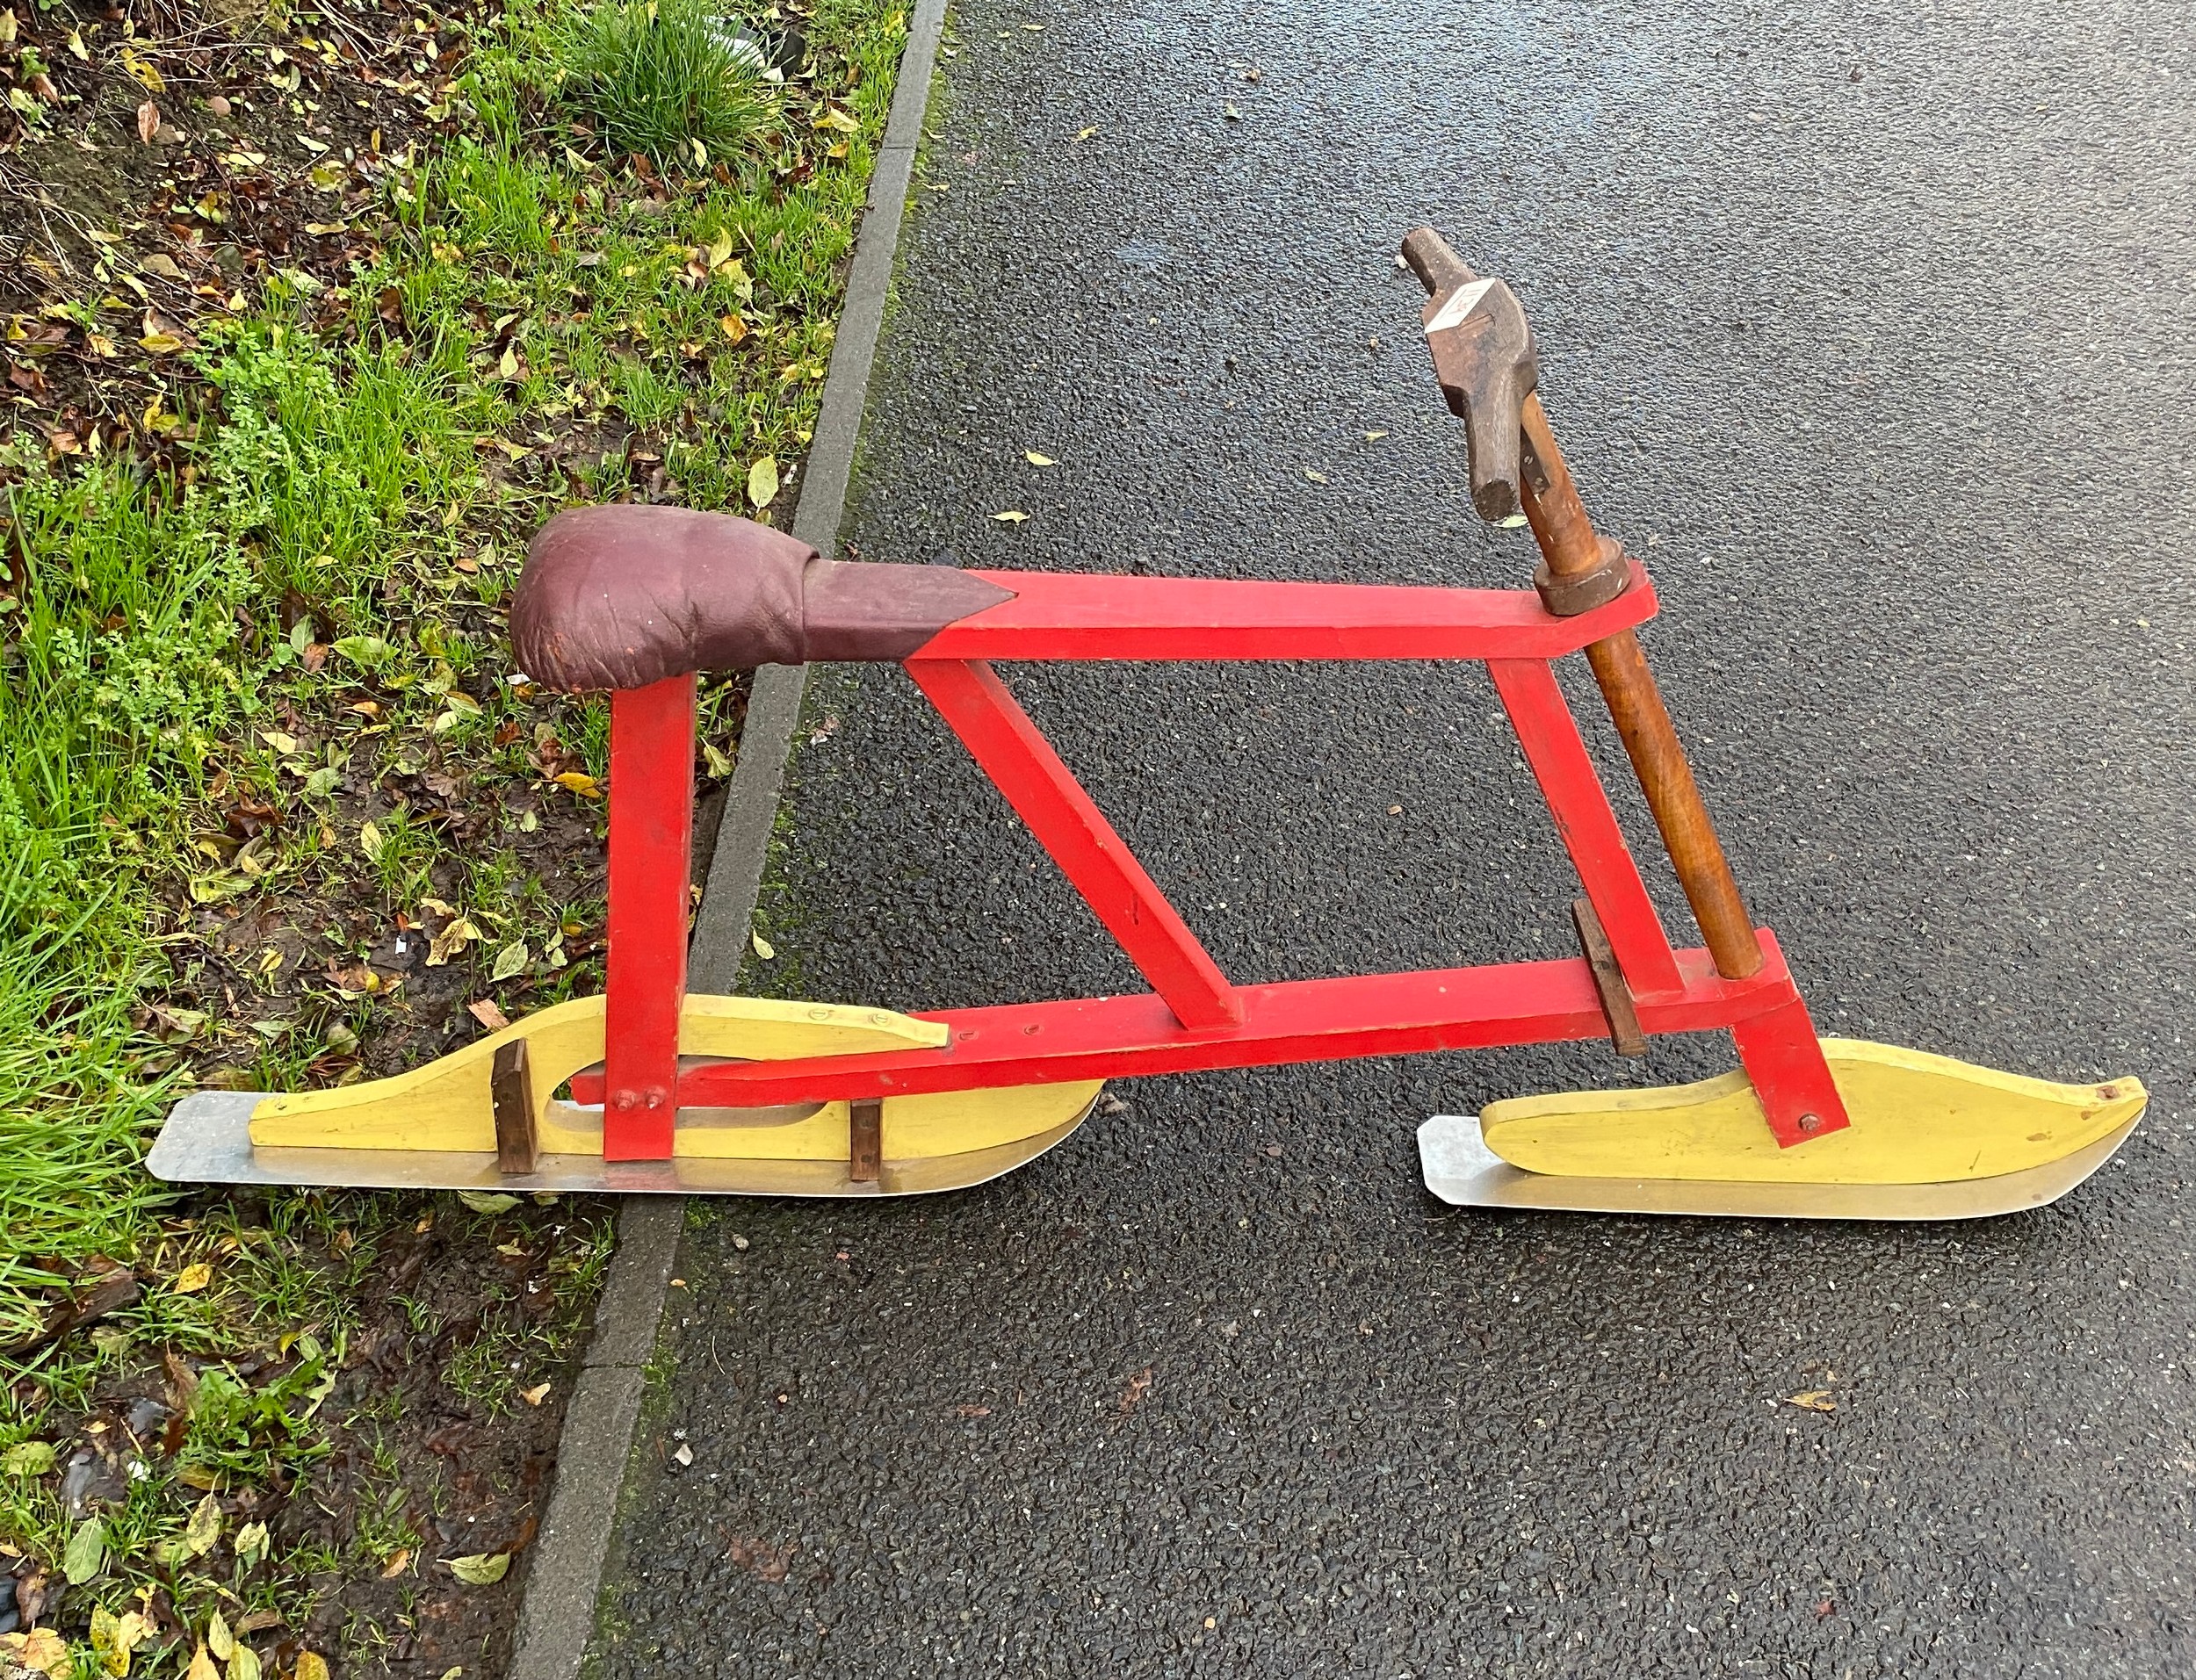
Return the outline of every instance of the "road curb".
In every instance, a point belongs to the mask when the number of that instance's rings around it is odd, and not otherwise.
[[[577,1680],[588,1650],[646,1387],[685,1216],[683,1197],[625,1197],[618,1215],[618,1242],[578,1379],[567,1406],[547,1511],[530,1564],[507,1680]],[[876,162],[791,531],[827,555],[836,548],[948,0],[920,0],[912,18],[892,108]],[[696,991],[728,992],[743,961],[805,688],[805,667],[768,666],[757,671],[692,939],[689,983]]]

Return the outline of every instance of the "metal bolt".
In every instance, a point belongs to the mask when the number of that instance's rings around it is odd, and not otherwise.
[[[646,1105],[651,1110],[661,1108],[667,1100],[668,1093],[661,1086],[649,1088],[646,1094]]]
[[[1824,1122],[1819,1115],[1813,1113],[1805,1113],[1799,1117],[1798,1123],[1800,1129],[1804,1133],[1811,1135],[1820,1131],[1823,1128]]]
[[[620,1091],[616,1094],[614,1105],[620,1112],[629,1112],[635,1107],[637,1101],[636,1093],[628,1089]]]

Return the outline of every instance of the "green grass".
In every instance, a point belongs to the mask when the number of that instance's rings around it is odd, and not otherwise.
[[[810,43],[845,67],[831,86],[771,91],[719,72],[719,47],[696,37],[691,4],[578,11],[560,0],[527,0],[481,39],[461,87],[473,115],[458,139],[386,183],[394,237],[346,288],[272,284],[249,315],[210,332],[164,425],[186,470],[156,473],[119,458],[47,463],[24,443],[0,456],[0,1347],[33,1337],[73,1270],[100,1256],[135,1269],[145,1294],[98,1327],[0,1366],[0,1451],[66,1435],[101,1381],[156,1348],[214,1359],[194,1397],[186,1446],[107,1515],[107,1559],[89,1592],[121,1612],[126,1586],[162,1580],[181,1604],[213,1603],[167,1566],[205,1479],[291,1482],[321,1450],[315,1399],[389,1215],[372,1197],[282,1197],[249,1225],[214,1209],[186,1219],[140,1164],[153,1127],[210,1056],[277,1085],[308,1081],[325,1050],[376,1030],[372,1002],[318,999],[283,1020],[256,1020],[251,995],[191,1020],[150,1013],[186,948],[170,904],[271,903],[312,933],[331,883],[363,877],[392,915],[438,891],[481,927],[486,953],[524,942],[538,1003],[585,977],[556,950],[602,909],[558,903],[495,837],[460,851],[436,825],[396,814],[372,837],[336,826],[335,770],[457,766],[484,782],[539,786],[527,755],[549,732],[597,776],[605,768],[606,708],[510,692],[501,636],[463,628],[452,603],[501,604],[529,533],[575,492],[545,451],[580,438],[579,496],[631,494],[634,458],[660,457],[662,495],[781,517],[797,486],[763,510],[748,505],[750,468],[805,453],[829,356],[843,275],[906,26],[890,0],[827,0],[807,20]],[[0,1474],[0,1539],[54,1566],[75,1532],[50,1474]],[[490,1410],[509,1406],[509,1363],[544,1355],[500,1338],[461,1353],[445,1381]],[[292,818],[243,845],[219,837],[216,795],[284,804]],[[301,1585],[279,1558],[243,1597],[294,1606]],[[619,162],[626,150],[654,157],[655,202]],[[218,1259],[211,1287],[170,1288],[187,1265]],[[370,719],[347,708],[370,674],[382,709]],[[365,1549],[399,1546],[399,1516],[383,1514]],[[305,718],[309,747],[285,732],[281,717]],[[275,1350],[271,1365],[222,1364]]]
[[[592,123],[614,155],[644,155],[660,167],[725,160],[738,163],[752,158],[783,119],[780,97],[753,61],[736,54],[713,0],[603,0],[555,27],[546,44],[562,75],[556,91],[561,102]]]

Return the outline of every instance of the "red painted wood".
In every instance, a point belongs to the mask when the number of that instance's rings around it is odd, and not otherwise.
[[[1812,1026],[1804,1001],[1795,990],[1789,999],[1775,1008],[1733,1024],[1732,1032],[1740,1059],[1763,1108],[1768,1124],[1781,1146],[1788,1148],[1846,1128],[1851,1123]]]
[[[1241,1006],[1220,970],[991,667],[982,662],[925,660],[907,661],[907,671],[1146,979],[1187,1027],[1229,1028],[1241,1020]]]
[[[1605,1037],[1608,1028],[1586,961],[1564,960],[1284,983],[1238,988],[1245,1019],[1237,1029],[1196,1031],[1182,1027],[1161,999],[1147,994],[933,1013],[953,1034],[945,1048],[773,1062],[717,1062],[690,1065],[680,1077],[681,1105],[753,1107],[1307,1062]],[[1639,1003],[1642,1027],[1651,1035],[1725,1028],[1797,999],[1774,940],[1764,932],[1765,968],[1743,982],[1721,978],[1705,950],[1679,952],[1683,989]],[[597,1100],[601,1077],[584,1073],[571,1081],[575,1101]]]
[[[1549,615],[1534,592],[1008,572],[974,573],[1016,592],[1015,597],[948,626],[916,652],[916,660],[1314,660],[1555,658],[1651,618],[1658,605],[1651,583],[1636,564],[1631,588],[1602,608],[1565,619]]]
[[[1545,660],[1489,660],[1488,669],[1588,897],[1607,933],[1629,989],[1637,997],[1673,989],[1681,983],[1667,938],[1556,677]]]
[[[685,993],[696,678],[689,674],[612,694],[609,782],[610,818],[604,1144],[606,1160],[664,1160],[673,1156],[680,1016]]]

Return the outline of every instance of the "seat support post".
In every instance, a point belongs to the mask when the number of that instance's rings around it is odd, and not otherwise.
[[[674,1155],[680,1020],[685,994],[690,890],[696,678],[690,674],[612,694],[609,787],[610,841],[603,1153],[605,1160],[668,1160]]]

